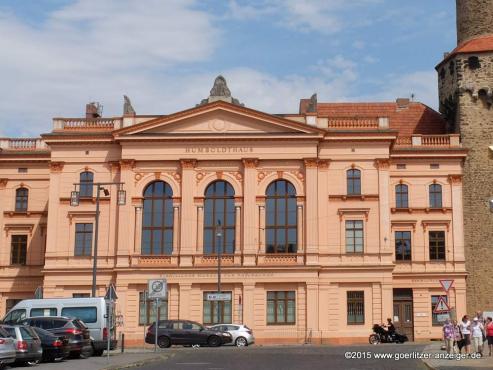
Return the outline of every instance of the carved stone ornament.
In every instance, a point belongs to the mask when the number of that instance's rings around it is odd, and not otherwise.
[[[0,189],[5,189],[6,186],[8,182],[8,179],[6,178],[0,178]]]
[[[317,94],[315,93],[311,96],[307,109],[307,113],[316,113],[317,111]]]
[[[454,175],[450,175],[448,176],[448,180],[450,184],[460,184],[462,181],[462,175],[458,174]]]
[[[120,166],[122,170],[130,170],[134,168],[135,166],[135,160],[131,159],[123,159],[121,160],[120,161]]]
[[[318,160],[318,168],[326,170],[329,168],[330,160]]]
[[[388,159],[376,159],[375,162],[375,166],[379,169],[389,169],[390,167],[390,160]]]
[[[53,172],[60,172],[62,171],[64,166],[64,162],[50,162],[50,171]]]
[[[308,159],[304,159],[304,162],[305,168],[317,168],[318,166],[318,160],[315,158],[306,158]]]
[[[197,164],[197,160],[193,159],[181,159],[180,162],[182,169],[191,169],[195,168],[196,164]]]
[[[198,105],[202,105],[214,102],[220,100],[228,102],[237,105],[244,106],[239,101],[239,100],[232,97],[225,78],[221,74],[215,78],[214,84],[207,99],[203,99]]]
[[[246,158],[242,159],[243,164],[245,168],[252,168],[252,169],[257,167],[259,162],[258,159],[254,158]]]
[[[135,110],[134,109],[128,96],[124,95],[124,100],[123,115],[126,116],[135,116],[136,114]]]

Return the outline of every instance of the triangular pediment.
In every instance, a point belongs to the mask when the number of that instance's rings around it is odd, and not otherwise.
[[[159,118],[115,131],[115,136],[185,136],[190,135],[209,136],[217,134],[222,136],[253,135],[306,135],[310,136],[323,134],[323,131],[318,128],[254,110],[220,101],[205,105]]]

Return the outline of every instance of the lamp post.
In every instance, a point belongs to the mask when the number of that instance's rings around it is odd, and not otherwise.
[[[98,246],[99,219],[100,209],[100,192],[103,191],[106,197],[110,194],[109,190],[104,187],[105,186],[118,185],[117,198],[117,205],[126,205],[126,192],[123,188],[124,183],[120,182],[99,182],[97,183],[84,183],[84,187],[91,186],[96,186],[96,207],[95,222],[93,262],[92,275],[92,297],[96,297],[96,286],[97,268]],[[80,191],[76,191],[78,186],[80,190],[81,183],[74,183],[75,190],[71,192],[70,203],[71,206],[78,206],[80,199]]]
[[[217,278],[217,293],[221,294],[221,260],[222,246],[221,242],[222,232],[221,223],[218,219],[217,224],[217,234],[216,232],[217,242],[216,246],[217,252],[218,265]],[[217,301],[217,323],[220,323],[220,302],[222,301]]]

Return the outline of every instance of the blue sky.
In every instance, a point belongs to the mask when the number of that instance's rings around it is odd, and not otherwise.
[[[130,97],[138,114],[165,114],[191,107],[207,96],[216,75],[224,74],[233,95],[250,107],[272,113],[297,113],[299,99],[317,92],[320,101],[391,101],[414,94],[417,100],[436,108],[437,100],[435,67],[445,52],[455,48],[455,0],[416,0],[411,2],[399,0],[201,0],[0,0],[0,82],[0,136],[34,136],[50,131],[52,117],[83,117],[85,104],[91,100],[103,103],[105,116],[122,115],[123,93]]]

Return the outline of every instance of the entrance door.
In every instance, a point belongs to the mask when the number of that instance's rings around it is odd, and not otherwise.
[[[411,342],[414,340],[413,312],[412,289],[394,289],[393,314],[393,322],[397,332],[401,334],[405,334]]]

